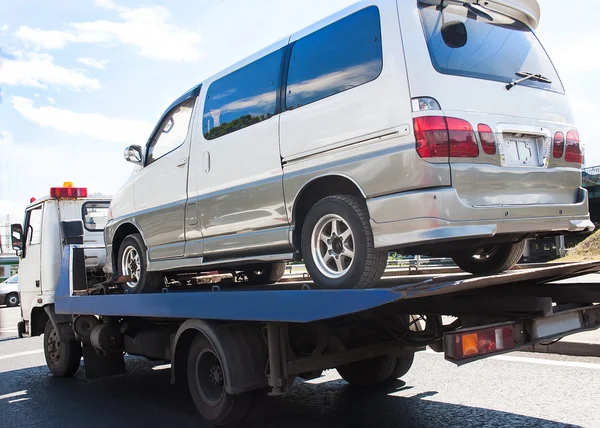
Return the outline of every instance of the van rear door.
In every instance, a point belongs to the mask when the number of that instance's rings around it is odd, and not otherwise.
[[[473,206],[548,204],[570,204],[578,201],[581,180],[580,167],[583,160],[577,131],[573,126],[573,117],[559,77],[551,61],[530,26],[516,18],[519,14],[503,15],[499,10],[507,11],[491,1],[484,6],[448,0],[444,1],[420,0],[413,2],[398,1],[399,13],[403,35],[412,97],[429,97],[437,101],[438,107],[432,110],[427,104],[416,116],[432,116],[440,118],[435,126],[430,124],[436,119],[419,119],[414,122],[430,132],[442,130],[449,145],[444,154],[450,162],[452,183],[463,203]],[[524,79],[510,88],[506,87],[518,79]],[[523,0],[514,7],[526,6]]]

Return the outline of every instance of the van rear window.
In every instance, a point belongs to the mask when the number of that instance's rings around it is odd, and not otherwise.
[[[442,11],[439,1],[419,0],[419,7],[428,47],[434,68],[440,73],[491,80],[508,83],[520,77],[515,73],[522,72],[540,74],[553,83],[547,83],[532,79],[522,82],[522,85],[564,93],[564,88],[550,59],[534,33],[524,24],[507,16],[484,9],[488,17],[475,14],[461,3],[448,0],[441,3],[445,5]],[[465,24],[466,30],[466,39],[448,37],[447,29],[457,22]]]

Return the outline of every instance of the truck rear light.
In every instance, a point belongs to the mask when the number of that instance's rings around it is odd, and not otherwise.
[[[448,127],[450,153],[450,157],[479,157],[479,149],[473,129],[467,121],[460,119],[447,117],[446,120]]]
[[[87,188],[80,188],[72,187],[72,183],[66,181],[63,187],[52,187],[50,190],[50,197],[55,198],[87,198]]]
[[[513,325],[491,328],[446,334],[444,337],[446,358],[450,360],[461,360],[512,349],[515,347],[514,332]]]
[[[479,150],[473,129],[467,121],[455,118],[439,116],[424,116],[414,118],[414,123],[417,152],[421,158],[438,158],[457,157],[477,157],[479,154]]]
[[[435,116],[425,116],[423,117],[414,118],[414,123],[416,142],[416,148],[417,152],[421,158],[447,158],[449,154],[449,144],[448,129],[445,117]]]
[[[553,158],[558,159],[562,158],[564,150],[565,144],[565,140],[564,133],[559,131],[555,133],[553,140]]]
[[[487,155],[496,155],[496,145],[494,135],[491,128],[487,125],[483,124],[478,124],[478,132],[483,150]]]
[[[583,164],[583,156],[580,145],[579,135],[577,130],[572,130],[567,133],[566,141],[565,156],[565,161],[574,163]]]

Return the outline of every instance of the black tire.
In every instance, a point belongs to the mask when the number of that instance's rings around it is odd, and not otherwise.
[[[5,302],[8,308],[9,307],[15,307],[19,305],[19,298],[18,293],[9,293],[5,298]]]
[[[369,387],[386,384],[397,378],[391,376],[395,374],[396,358],[389,356],[382,356],[367,360],[355,362],[348,365],[342,366],[336,368],[341,377],[352,386],[365,387]]]
[[[476,252],[469,252],[456,254],[452,256],[455,263],[464,271],[477,275],[487,275],[499,273],[509,270],[516,265],[521,258],[525,249],[526,241],[522,241],[514,244],[501,244],[483,249],[484,254],[478,255],[483,250],[480,249]]]
[[[389,379],[391,381],[395,380],[400,379],[405,375],[406,375],[412,366],[414,359],[414,353],[409,353],[411,354],[404,355],[396,359],[395,367]]]
[[[320,287],[333,289],[352,288],[362,289],[372,287],[381,277],[386,267],[388,255],[387,251],[379,251],[374,248],[374,240],[372,231],[369,221],[369,214],[364,200],[355,196],[339,195],[324,198],[315,204],[308,214],[302,228],[301,237],[302,254],[307,270],[315,284]],[[329,276],[322,272],[323,267],[321,262],[314,259],[319,255],[313,255],[311,244],[313,233],[326,218],[333,215],[339,217],[345,222],[344,226],[351,230],[354,255],[352,262],[341,270],[346,270],[342,276],[336,277]],[[343,242],[341,250],[336,258],[341,259],[345,250]],[[317,251],[323,251],[322,247]],[[336,242],[331,243],[335,246]],[[326,245],[318,243],[317,245]]]
[[[188,356],[187,367],[188,386],[193,400],[200,414],[213,425],[224,426],[235,424],[241,422],[249,412],[255,392],[248,392],[237,395],[226,394],[224,387],[224,374],[221,362],[222,358],[204,335],[197,335],[191,344]]]
[[[123,284],[123,290],[131,294],[153,292],[160,291],[162,284],[162,274],[155,272],[147,272],[146,246],[140,234],[136,233],[128,236],[123,240],[120,246],[117,259],[117,269],[119,275],[124,275],[123,258],[124,253],[131,248],[134,248],[139,257],[140,269],[139,277],[136,281],[128,282]]]
[[[52,322],[48,320],[45,327],[44,334],[44,352],[47,365],[53,375],[59,377],[71,377],[76,373],[80,366],[82,351],[81,342],[72,340],[60,342],[59,343]]]
[[[264,285],[273,284],[279,281],[285,273],[286,263],[284,262],[278,262],[276,263],[270,263],[258,265],[254,265],[245,269],[244,272],[248,280],[248,284],[253,285]]]

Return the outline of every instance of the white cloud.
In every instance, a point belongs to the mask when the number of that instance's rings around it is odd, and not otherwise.
[[[46,88],[49,86],[61,86],[77,90],[85,89],[90,90],[100,89],[101,86],[99,80],[88,77],[78,70],[70,69],[54,64],[52,55],[47,54],[19,51],[14,54],[15,59],[3,59],[0,75],[0,84],[5,84],[13,86],[20,85],[41,88]]]
[[[56,103],[55,99],[51,97],[47,97],[47,100],[49,103],[54,105]]]
[[[5,33],[9,30],[9,26],[6,24],[5,24],[0,27],[0,33]]]
[[[109,62],[109,60],[97,60],[93,58],[78,58],[77,61],[83,64],[93,68],[104,70],[106,66]]]
[[[65,31],[53,30],[46,30],[22,26],[14,33],[15,37],[40,49],[60,49],[71,43],[89,43],[113,45],[120,44],[131,46],[135,48],[141,56],[159,60],[166,60],[182,62],[191,62],[202,56],[197,46],[201,40],[200,35],[193,31],[186,30],[167,22],[170,12],[165,7],[155,6],[132,8],[119,7],[111,1],[99,0],[96,4],[110,10],[115,10],[120,18],[119,22],[102,20],[89,22],[69,23]]]
[[[577,73],[593,71],[600,68],[600,55],[597,54],[598,46],[600,43],[600,32],[579,38],[571,43],[566,43],[556,49],[556,53],[552,57],[559,72],[564,73],[577,72]]]
[[[572,105],[576,123],[585,152],[585,161],[586,167],[600,165],[600,146],[594,143],[600,140],[600,131],[596,125],[597,119],[600,115],[600,108],[598,105],[577,96],[572,98]]]
[[[35,107],[33,100],[23,97],[14,96],[10,99],[14,109],[25,118],[41,126],[53,128],[74,135],[84,136],[106,142],[114,142],[144,145],[148,138],[153,128],[152,124],[140,120],[110,117],[95,113],[82,113],[50,106]]]

